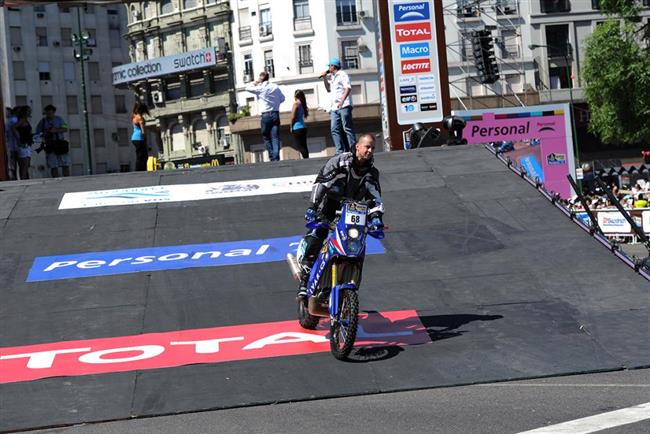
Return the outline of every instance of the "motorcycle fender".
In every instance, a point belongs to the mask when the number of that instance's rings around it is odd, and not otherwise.
[[[344,283],[346,284],[337,285],[333,288],[330,294],[329,303],[330,318],[335,318],[338,316],[339,304],[339,294],[342,289],[350,289],[356,291],[359,289],[354,283]]]

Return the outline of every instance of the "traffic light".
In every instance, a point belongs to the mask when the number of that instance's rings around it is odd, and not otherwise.
[[[480,30],[472,33],[472,48],[474,56],[475,65],[478,71],[481,83],[488,84],[494,83],[499,80],[499,70],[494,50],[494,41],[489,30]]]

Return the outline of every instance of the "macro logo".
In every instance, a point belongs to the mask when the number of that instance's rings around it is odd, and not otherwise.
[[[401,61],[401,74],[408,74],[425,73],[431,71],[431,63],[429,59],[418,59],[414,60],[407,60]]]
[[[429,2],[414,2],[412,3],[397,4],[393,6],[395,22],[403,22],[424,20],[430,18],[429,7]]]
[[[404,44],[400,45],[400,52],[401,58],[406,58],[427,57],[430,55],[429,42],[421,42],[419,43]]]
[[[428,41],[432,39],[431,25],[430,22],[422,22],[424,23],[402,24],[396,25],[395,28],[396,41],[401,42],[424,41]]]

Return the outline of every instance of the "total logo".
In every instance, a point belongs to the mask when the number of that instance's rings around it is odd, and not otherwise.
[[[431,71],[431,63],[429,59],[425,58],[426,59],[406,60],[401,61],[401,74],[408,74],[425,73]]]
[[[424,23],[402,24],[395,25],[395,34],[397,42],[426,41],[432,40],[431,23],[429,22],[422,22]]]

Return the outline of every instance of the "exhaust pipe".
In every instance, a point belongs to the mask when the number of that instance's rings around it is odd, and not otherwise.
[[[296,257],[292,254],[288,253],[286,257],[286,260],[290,268],[292,274],[295,280],[300,281],[301,279],[301,270],[299,265],[298,265]]]

